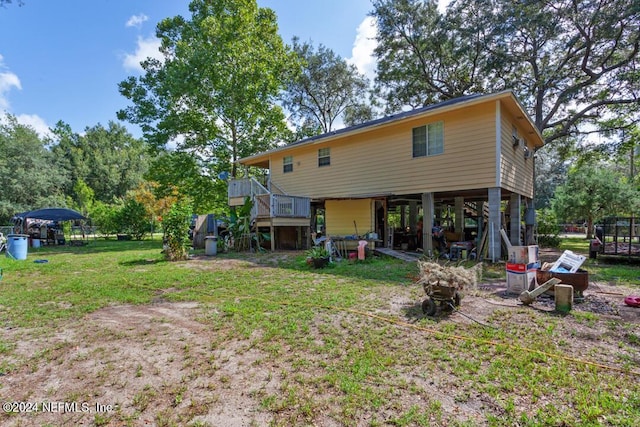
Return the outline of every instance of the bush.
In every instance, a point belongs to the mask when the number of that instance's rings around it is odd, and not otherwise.
[[[150,232],[150,216],[143,204],[133,199],[128,199],[120,211],[117,216],[119,227],[119,232],[126,234],[132,235],[134,239],[141,240],[145,233]]]
[[[150,215],[142,204],[133,199],[127,199],[123,205],[114,204],[110,205],[100,202],[96,202],[91,211],[90,216],[94,224],[98,225],[101,234],[105,236],[118,233],[130,235],[137,240],[141,240],[145,234],[151,230],[150,219]]]
[[[189,228],[191,220],[192,208],[190,203],[184,201],[175,203],[171,208],[167,214],[163,217],[162,222],[165,235],[165,257],[170,261],[186,260],[188,256],[188,250],[191,243],[189,236]]]
[[[110,235],[119,232],[120,226],[118,222],[118,216],[120,207],[116,205],[108,205],[102,202],[96,202],[89,213],[93,224],[98,226],[99,232],[104,236]]]
[[[537,231],[538,245],[544,247],[558,247],[562,241],[559,236],[560,228],[557,224],[557,219],[552,209],[542,209],[536,212],[537,220]]]

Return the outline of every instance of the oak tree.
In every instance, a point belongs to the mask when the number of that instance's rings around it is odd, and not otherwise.
[[[148,58],[141,64],[145,73],[139,77],[130,77],[119,85],[121,94],[132,101],[133,105],[119,112],[117,117],[140,125],[146,138],[160,150],[171,142],[181,151],[206,161],[215,172],[230,171],[232,177],[237,176],[237,159],[272,147],[286,129],[283,111],[275,102],[293,59],[278,33],[275,13],[271,9],[258,7],[255,0],[193,0],[188,7],[192,15],[189,19],[179,16],[165,19],[158,24],[156,34],[161,41],[162,60]]]

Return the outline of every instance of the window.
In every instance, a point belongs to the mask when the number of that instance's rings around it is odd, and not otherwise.
[[[283,157],[283,173],[293,172],[293,157],[291,156],[287,156]]]
[[[323,148],[318,150],[318,165],[319,167],[326,166],[330,165],[330,148]]]
[[[443,122],[437,122],[431,124],[419,127],[413,129],[413,157],[433,156],[432,155],[442,154],[444,150]]]

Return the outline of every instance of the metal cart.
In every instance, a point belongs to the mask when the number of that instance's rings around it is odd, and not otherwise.
[[[429,316],[433,316],[437,313],[438,302],[441,309],[449,311],[459,306],[462,298],[457,286],[448,286],[437,284],[424,283],[423,287],[428,297],[422,302],[422,310],[425,315]]]

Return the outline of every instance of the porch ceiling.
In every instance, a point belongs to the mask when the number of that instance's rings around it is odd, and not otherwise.
[[[479,202],[488,200],[488,188],[480,188],[482,189],[458,190],[454,191],[436,192],[433,193],[434,202],[444,204],[454,204],[456,197],[463,197],[466,202]],[[403,202],[416,201],[420,203],[422,201],[420,192],[415,194],[401,195],[396,195],[389,197],[389,204],[403,204]],[[508,200],[513,192],[501,188],[501,196],[503,200]]]

